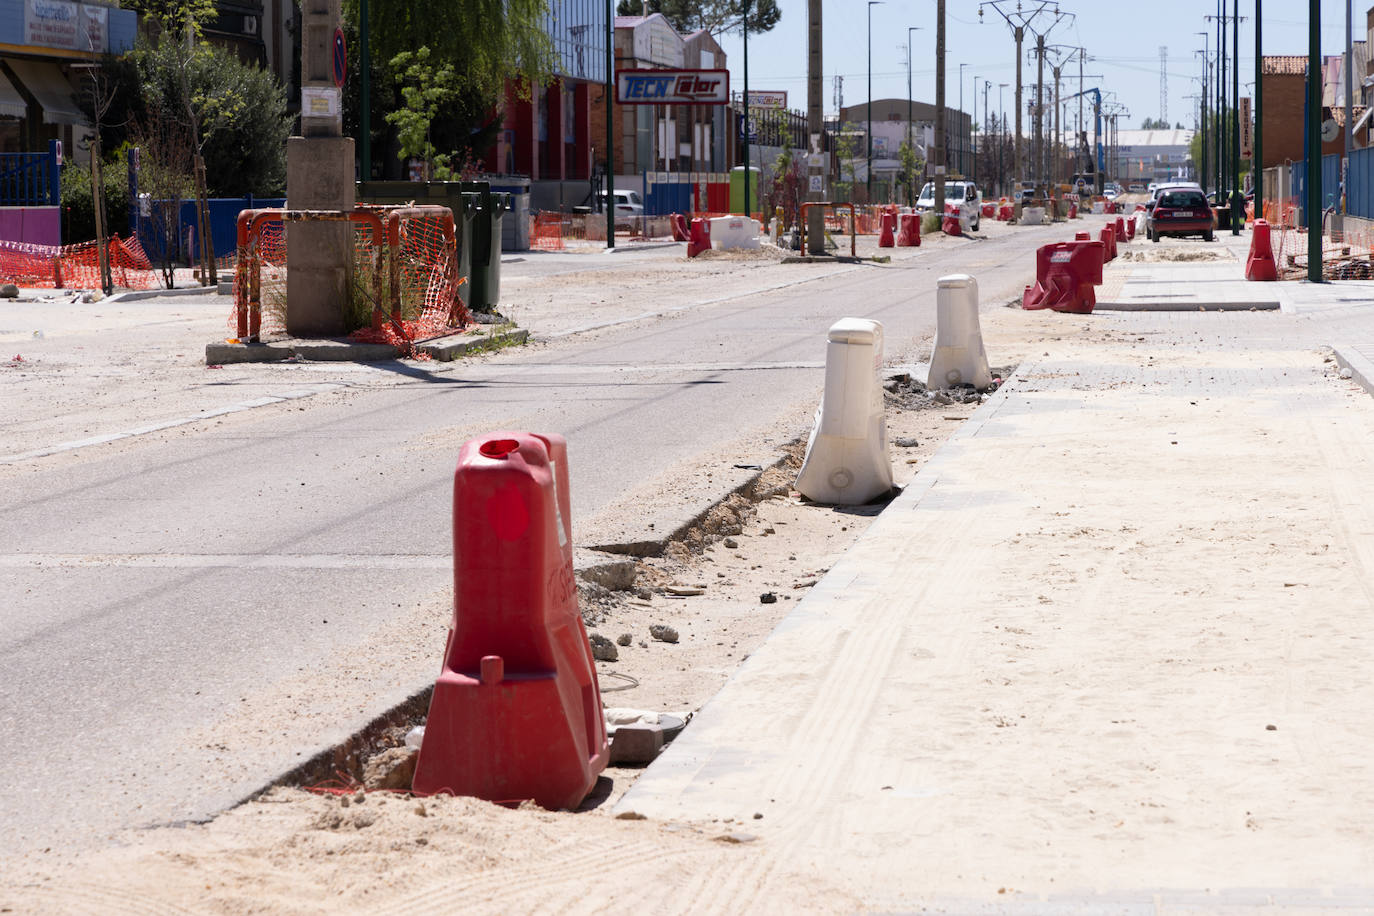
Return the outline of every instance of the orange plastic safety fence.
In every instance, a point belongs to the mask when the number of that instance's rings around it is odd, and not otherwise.
[[[13,283],[21,287],[44,288],[96,289],[102,286],[99,274],[97,243],[93,241],[65,247],[49,246],[3,241],[0,245],[0,281]],[[107,245],[112,284],[119,289],[151,289],[159,283],[152,269],[147,256],[136,237],[125,240],[113,235]]]
[[[532,216],[530,244],[533,249],[555,251],[565,250],[563,218],[561,214],[555,213],[539,213]]]
[[[1300,202],[1295,198],[1264,201],[1264,216],[1271,226],[1271,242],[1279,279],[1306,279],[1309,273],[1308,232],[1300,223]],[[1322,277],[1326,280],[1359,279],[1374,279],[1374,240],[1365,230],[1334,229],[1329,214],[1326,218],[1322,240]]]
[[[350,339],[394,345],[408,353],[415,342],[452,334],[472,321],[461,294],[464,281],[458,274],[456,245],[452,235],[452,216],[435,208],[433,213],[401,217],[395,252],[391,252],[385,238],[377,245],[370,227],[363,223],[353,222],[354,256],[349,312],[355,317],[372,315],[372,324],[353,332]],[[237,256],[259,264],[262,319],[260,339],[278,338],[286,334],[287,233],[282,221],[264,222],[258,234]],[[394,299],[399,299],[400,315],[392,316]],[[242,275],[235,273],[235,303]],[[231,311],[228,325],[234,329],[237,315]],[[378,272],[382,273],[380,288],[382,299],[378,301]],[[399,295],[392,297],[392,275]],[[388,211],[381,208],[377,208],[386,223]],[[394,256],[395,271],[389,266]]]

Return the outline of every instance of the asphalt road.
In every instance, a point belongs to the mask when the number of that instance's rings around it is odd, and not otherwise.
[[[340,391],[22,463],[0,492],[0,744],[34,764],[9,766],[0,780],[0,822],[11,854],[51,847],[78,849],[126,827],[201,819],[225,808],[420,687],[438,669],[451,573],[449,499],[454,456],[463,440],[503,427],[559,432],[569,437],[575,530],[581,546],[654,538],[714,499],[737,479],[736,463],[763,463],[803,430],[822,383],[825,329],[837,318],[854,314],[884,322],[890,362],[928,344],[934,330],[935,279],[958,271],[978,276],[984,310],[1001,307],[1030,278],[1032,246],[1067,236],[1063,225],[930,251],[910,262],[849,267],[808,283],[711,303],[556,340],[443,373],[398,363],[393,385]],[[654,251],[617,260],[652,264]]]

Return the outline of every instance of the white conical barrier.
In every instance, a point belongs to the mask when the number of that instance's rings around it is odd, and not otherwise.
[[[978,312],[979,295],[976,280],[969,275],[957,274],[939,278],[937,293],[937,333],[927,381],[927,389],[943,389],[968,384],[979,390],[991,388],[991,375],[981,333]]]
[[[851,505],[863,504],[891,490],[893,484],[879,371],[883,358],[883,327],[878,321],[846,317],[835,323],[828,331],[825,388],[803,463],[796,482],[796,490],[816,502]]]

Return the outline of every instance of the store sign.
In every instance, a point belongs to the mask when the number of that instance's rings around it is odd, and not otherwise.
[[[1253,155],[1253,130],[1251,122],[1251,99],[1247,97],[1240,97],[1239,102],[1240,152],[1240,159],[1251,159]]]
[[[24,0],[24,29],[25,43],[29,45],[104,54],[108,49],[108,8],[58,0]]]
[[[617,104],[696,104],[717,105],[726,104],[729,99],[729,74],[727,70],[622,70],[616,72]]]
[[[787,91],[772,91],[750,90],[748,94],[748,105],[751,107],[777,109],[787,109]]]

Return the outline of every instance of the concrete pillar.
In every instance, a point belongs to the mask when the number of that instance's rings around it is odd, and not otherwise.
[[[572,179],[587,179],[591,177],[592,169],[592,152],[591,102],[590,83],[578,82],[573,89],[574,144],[572,170]]]
[[[507,89],[508,127],[512,129],[515,147],[514,152],[514,172],[528,175],[532,178],[539,178],[539,144],[536,121],[538,100],[536,87],[530,87],[531,97],[527,99],[521,97],[513,85]]]
[[[333,79],[334,35],[341,21],[339,0],[302,0],[301,9],[302,136],[288,138],[287,194],[292,209],[352,210],[355,203],[355,166],[353,138],[342,137],[342,94]],[[353,261],[353,230],[348,223],[299,223],[287,226],[287,332],[294,337],[331,337],[345,333],[344,311],[351,284]]]

